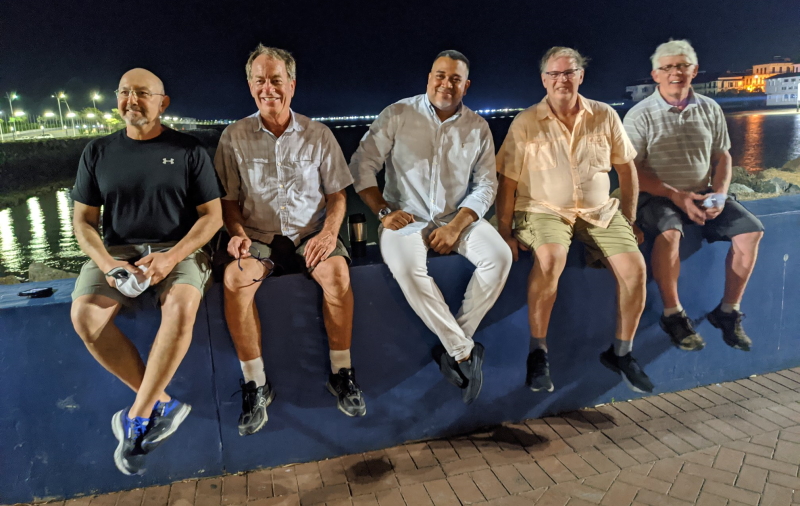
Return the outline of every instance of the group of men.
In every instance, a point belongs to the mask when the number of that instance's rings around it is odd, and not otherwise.
[[[323,319],[329,342],[331,371],[326,384],[344,415],[365,416],[366,406],[350,356],[354,307],[347,250],[337,236],[346,212],[346,189],[350,184],[380,220],[379,245],[384,260],[413,310],[441,342],[431,353],[445,379],[461,389],[463,402],[470,405],[482,391],[484,347],[472,339],[481,321],[498,298],[520,249],[531,250],[535,259],[527,290],[530,331],[526,384],[532,391],[553,391],[545,340],[559,280],[573,236],[585,244],[587,263],[608,268],[617,280],[618,320],[614,341],[599,359],[637,392],[651,392],[654,386],[630,352],[645,300],[646,267],[638,246],[645,233],[655,238],[652,265],[665,307],[660,324],[679,348],[698,351],[704,344],[678,301],[679,249],[684,224],[698,223],[708,241],[731,240],[723,300],[708,318],[730,346],[748,351],[752,344],[742,329],[739,303],[754,264],[763,226],[727,193],[731,175],[728,134],[720,107],[690,88],[698,69],[696,54],[686,40],[662,43],[651,59],[658,90],[627,113],[624,124],[612,108],[578,94],[587,60],[574,49],[554,46],[540,61],[545,98],[516,117],[497,156],[487,122],[461,102],[470,86],[468,58],[452,49],[436,56],[429,74],[426,93],[391,104],[376,118],[348,164],[329,128],[290,109],[296,83],[296,62],[286,50],[258,45],[246,63],[247,81],[258,111],[224,129],[214,162],[196,139],[163,126],[159,118],[170,103],[161,80],[149,71],[135,68],[121,77],[116,97],[127,128],[89,143],[82,156],[73,193],[75,235],[90,260],[82,268],[73,293],[72,322],[89,351],[108,370],[136,392],[134,404],[113,414],[112,428],[118,443],[113,459],[123,474],[142,474],[146,456],[177,430],[192,408],[165,392],[188,348],[199,303],[211,280],[211,263],[203,247],[224,224],[230,237],[224,274],[224,314],[241,366],[242,411],[237,425],[241,436],[256,433],[267,423],[267,408],[276,396],[264,369],[260,320],[254,296],[264,280],[275,272],[306,272],[323,291]],[[476,266],[458,313],[453,316],[427,269],[428,250],[443,254],[457,252]],[[145,365],[134,345],[113,322],[121,307],[131,306],[140,294],[161,304],[162,320]],[[610,167],[619,173],[620,199],[610,197]],[[495,203],[498,229],[483,217]],[[381,192],[375,176],[385,168],[386,184]]]

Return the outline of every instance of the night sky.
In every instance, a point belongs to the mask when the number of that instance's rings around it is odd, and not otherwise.
[[[293,2],[195,1],[42,1],[0,0],[0,109],[6,111],[5,92],[16,91],[23,97],[13,105],[35,115],[56,108],[53,92],[65,90],[73,110],[90,106],[89,92],[98,89],[105,98],[98,106],[106,111],[115,105],[113,92],[123,71],[139,66],[152,70],[163,79],[173,103],[168,113],[194,117],[238,119],[256,110],[245,83],[244,65],[249,52],[260,42],[290,50],[298,61],[298,85],[292,109],[311,116],[375,114],[393,101],[423,92],[433,56],[443,49],[459,49],[472,61],[471,87],[465,101],[472,109],[528,106],[543,96],[537,61],[551,45],[573,46],[591,58],[581,92],[587,97],[610,101],[621,98],[626,84],[649,73],[649,56],[658,44],[671,38],[688,38],[698,52],[701,68],[710,71],[741,70],[777,56],[800,57],[800,0],[739,0],[497,1],[297,1]]]

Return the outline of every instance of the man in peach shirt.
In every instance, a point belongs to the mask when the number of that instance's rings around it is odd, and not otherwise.
[[[630,388],[639,392],[651,392],[654,386],[631,354],[632,343],[645,302],[646,269],[631,222],[635,220],[638,184],[633,160],[636,154],[615,111],[610,106],[579,96],[578,89],[583,80],[586,59],[573,49],[555,46],[545,54],[541,62],[541,78],[547,94],[542,101],[519,114],[512,124],[498,155],[499,189],[496,206],[500,233],[511,249],[515,261],[520,248],[533,250],[535,261],[528,287],[528,299],[531,346],[527,362],[526,384],[533,391],[553,391],[547,355],[546,335],[556,295],[558,280],[565,266],[570,242],[574,236],[586,245],[587,264],[597,267],[606,266],[617,280],[618,320],[614,344],[599,357],[605,366],[618,373]],[[609,196],[610,182],[608,174],[612,165],[618,171],[622,202]]]

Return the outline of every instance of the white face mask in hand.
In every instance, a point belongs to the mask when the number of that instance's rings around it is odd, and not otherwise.
[[[120,293],[130,298],[135,298],[146,290],[150,285],[150,279],[142,274],[134,274],[123,267],[117,267],[105,274],[114,278],[116,287]],[[146,272],[147,268],[144,266],[139,268],[142,272]]]

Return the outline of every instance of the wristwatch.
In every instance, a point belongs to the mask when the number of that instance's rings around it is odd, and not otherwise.
[[[377,214],[379,221],[381,221],[393,211],[388,207],[385,207],[381,209],[380,209]]]

